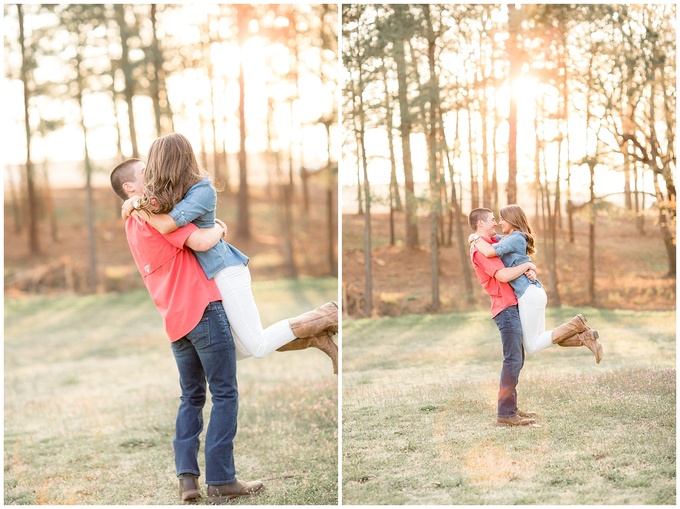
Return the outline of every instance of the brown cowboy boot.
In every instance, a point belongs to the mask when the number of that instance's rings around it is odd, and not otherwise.
[[[553,344],[558,344],[563,340],[580,333],[591,330],[586,323],[586,318],[581,314],[577,314],[572,320],[557,327],[552,332],[552,340]]]
[[[260,480],[248,482],[238,480],[233,483],[221,485],[208,485],[208,501],[212,504],[223,504],[232,499],[239,497],[256,495],[262,492],[264,485]]]
[[[599,364],[602,358],[603,354],[602,346],[598,343],[599,333],[595,330],[590,329],[586,331],[567,338],[558,343],[559,346],[566,347],[576,347],[585,346],[592,351],[595,356],[596,363]]]
[[[334,374],[338,375],[338,367],[337,362],[338,352],[338,348],[331,335],[327,329],[314,336],[305,338],[296,339],[277,349],[279,352],[300,350],[312,347],[318,348],[329,356],[333,363]]]
[[[306,338],[314,336],[326,330],[333,334],[338,332],[338,306],[336,302],[332,301],[319,307],[314,310],[303,314],[289,320],[290,327],[297,338]]]
[[[201,491],[198,482],[198,477],[190,474],[184,474],[179,480],[179,493],[180,499],[184,502],[192,502],[201,498]]]

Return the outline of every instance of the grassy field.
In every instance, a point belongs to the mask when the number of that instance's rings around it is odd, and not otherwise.
[[[346,320],[343,324],[342,503],[350,505],[371,504],[676,504],[676,385],[675,312],[584,310],[591,326],[599,330],[605,357],[599,366],[586,348],[550,348],[526,359],[518,388],[519,408],[539,412],[539,427],[501,428],[495,426],[498,381],[502,357],[499,334],[488,312],[439,315],[415,315],[369,320]],[[548,309],[547,325],[556,325],[574,316],[576,309]]]
[[[175,414],[180,400],[177,369],[159,315],[144,289],[128,293],[83,297],[5,299],[4,504],[143,504],[166,505],[179,503],[172,447]],[[262,360],[246,360],[238,363],[240,399],[239,429],[235,443],[236,474],[243,480],[264,479],[266,493],[239,504],[277,505],[338,504],[337,379],[328,356],[315,349],[289,353],[275,353]],[[277,280],[253,285],[264,325],[300,313],[338,296],[336,279]],[[201,453],[198,462],[204,470],[204,460]],[[210,403],[203,415],[208,421]]]

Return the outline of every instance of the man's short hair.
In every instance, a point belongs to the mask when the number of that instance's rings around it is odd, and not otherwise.
[[[124,201],[128,199],[127,193],[123,188],[123,184],[127,182],[131,182],[135,180],[134,169],[135,162],[143,162],[139,159],[135,158],[131,158],[124,161],[114,168],[110,176],[111,186],[114,192]]]
[[[471,211],[468,218],[469,224],[472,230],[475,231],[477,230],[477,224],[479,220],[485,220],[489,213],[493,215],[493,211],[487,208],[476,208]]]

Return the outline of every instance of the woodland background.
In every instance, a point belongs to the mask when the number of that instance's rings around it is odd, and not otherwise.
[[[343,106],[342,227],[343,328],[342,501],[350,505],[383,504],[521,504],[676,504],[676,193],[674,184],[676,107],[676,6],[666,5],[483,5],[356,5],[342,7]],[[503,355],[498,329],[490,317],[488,296],[477,282],[469,260],[467,214],[476,206],[498,209],[511,202],[521,205],[538,231],[538,275],[548,293],[547,328],[583,312],[597,332],[605,354],[598,365],[589,349],[552,347],[526,358],[517,389],[519,408],[537,412],[537,424],[510,429],[497,426],[498,373]]]
[[[5,70],[3,122],[6,128],[5,205],[5,288],[21,292],[67,291],[80,293],[118,290],[141,284],[124,241],[118,200],[108,187],[110,169],[127,157],[144,157],[154,138],[176,130],[188,136],[201,164],[209,171],[218,189],[218,216],[229,224],[231,240],[245,253],[261,260],[258,271],[263,277],[337,275],[337,98],[337,7],[329,5],[151,5],[95,4],[31,5],[4,5]]]
[[[675,134],[676,40],[674,5],[428,5],[345,5],[342,12],[343,100],[343,288],[347,313],[356,316],[467,309],[489,301],[478,287],[468,259],[467,213],[480,205],[496,211],[505,204],[517,203],[525,209],[540,238],[537,260],[550,305],[585,304],[594,306],[675,308],[676,245]]]

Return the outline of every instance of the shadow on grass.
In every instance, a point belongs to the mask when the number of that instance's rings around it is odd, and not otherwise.
[[[501,358],[499,334],[487,313],[403,317],[392,319],[351,321],[343,324],[343,504],[675,504],[675,314],[671,312],[605,312],[586,310],[590,324],[599,328],[606,355],[599,366],[588,349],[554,347],[527,358],[518,387],[519,407],[539,412],[539,426],[509,429],[495,427],[495,413]],[[549,310],[548,323],[558,323],[573,316],[574,309]]]
[[[159,315],[145,291],[87,297],[5,299],[5,504],[177,505],[178,501],[172,441],[179,394],[177,369]],[[237,475],[243,479],[267,478],[267,492],[242,503],[262,505],[334,505],[338,500],[337,429],[337,376],[333,374],[330,360],[320,351],[307,350],[289,353],[276,352],[262,360],[247,360],[237,364],[240,391],[239,430],[234,444]],[[256,284],[254,289],[264,324],[308,310],[310,301],[317,305],[337,297],[337,280],[328,279]],[[209,423],[210,402],[204,410],[205,426]],[[199,453],[199,464],[204,472],[203,454]]]

